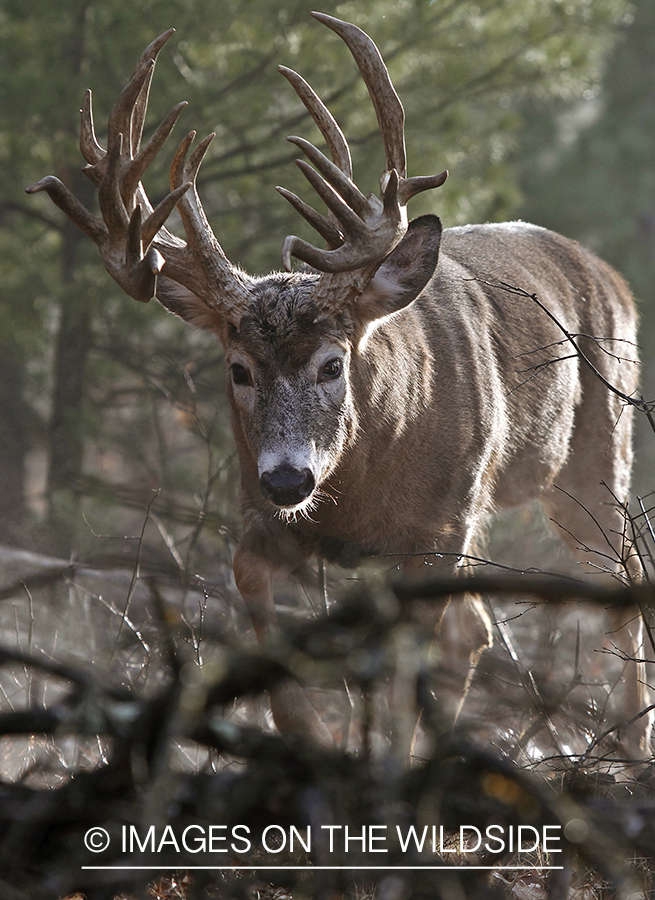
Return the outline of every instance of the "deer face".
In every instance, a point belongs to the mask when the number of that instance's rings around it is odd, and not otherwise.
[[[261,492],[283,518],[291,519],[309,512],[319,500],[321,485],[334,469],[355,430],[356,418],[350,382],[353,324],[349,315],[333,316],[320,311],[312,302],[310,292],[317,278],[305,275],[283,276],[265,278],[254,287],[252,308],[228,337],[226,351],[229,392],[233,412],[257,470]]]
[[[412,221],[407,234],[359,294],[348,304],[331,310],[320,290],[320,275],[308,274],[274,274],[250,283],[250,299],[245,315],[226,329],[217,328],[226,349],[229,394],[239,450],[250,454],[243,471],[256,472],[262,494],[276,509],[277,514],[289,520],[308,513],[321,498],[321,486],[336,469],[345,449],[354,441],[358,425],[357,404],[354,397],[355,371],[369,329],[410,304],[424,287],[436,267],[441,230],[438,219],[428,216]]]

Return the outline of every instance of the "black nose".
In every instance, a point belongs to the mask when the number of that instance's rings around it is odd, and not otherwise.
[[[299,504],[311,494],[315,486],[315,477],[309,468],[297,469],[290,465],[285,463],[271,471],[263,473],[260,478],[260,486],[264,495],[275,504],[279,506],[290,507]]]

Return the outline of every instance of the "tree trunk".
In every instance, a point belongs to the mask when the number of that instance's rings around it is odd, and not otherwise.
[[[0,426],[0,541],[7,543],[20,543],[20,527],[25,514],[24,478],[27,447],[26,423],[31,415],[24,398],[24,360],[16,343],[10,339],[0,343],[0,408],[2,415]]]
[[[75,276],[79,245],[86,238],[71,224],[67,224],[64,233],[62,276],[64,288],[55,352],[52,414],[49,439],[48,504],[48,521],[53,551],[67,556],[75,544],[75,535],[80,522],[79,497],[75,489],[75,483],[82,469],[84,446],[84,430],[83,425],[86,365],[92,341],[92,324],[91,303]],[[75,184],[74,189],[78,196],[83,196],[83,184]]]

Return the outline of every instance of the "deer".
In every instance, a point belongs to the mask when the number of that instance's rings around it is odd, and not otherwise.
[[[466,558],[488,513],[539,499],[580,562],[603,568],[610,544],[616,560],[624,559],[622,505],[629,494],[632,459],[632,411],[563,345],[559,323],[575,336],[600,374],[629,397],[637,389],[638,367],[606,349],[613,340],[634,345],[637,315],[628,286],[614,269],[572,240],[523,221],[443,228],[436,214],[408,219],[407,204],[417,194],[441,187],[448,175],[407,176],[403,108],[377,46],[361,28],[319,12],[311,15],[345,41],[364,79],[377,117],[385,155],[379,195],[364,195],[354,183],[349,145],[334,116],[300,74],[279,66],[320,131],[330,156],[301,136],[287,138],[305,155],[296,162],[327,211],[323,213],[281,186],[276,189],[322,238],[322,247],[290,234],[282,244],[283,271],[254,278],[230,262],[208,223],[196,186],[198,170],[214,134],[192,149],[194,130],[183,139],[170,165],[170,192],[153,208],[141,181],[186,104],[178,103],[145,143],[141,143],[155,59],[175,29],[160,35],[143,53],[108,118],[106,151],[95,137],[90,90],[81,109],[80,146],[88,178],[97,186],[100,217],[90,211],[53,175],[28,187],[28,193],[44,192],[98,246],[107,271],[127,295],[142,303],[155,298],[171,313],[217,337],[224,349],[232,427],[240,464],[243,531],[233,558],[234,577],[260,642],[266,643],[279,629],[273,584],[316,556],[344,565],[380,555],[403,561],[406,570],[420,578],[423,558],[429,553],[450,571]],[[269,691],[277,730],[330,745],[332,738],[298,682],[287,681]],[[626,693],[628,716],[644,707],[643,677],[635,660]],[[472,613],[462,619],[463,627],[477,633],[472,660],[489,641],[488,629]],[[645,751],[649,727],[643,717],[631,731],[631,751]],[[437,632],[448,601],[442,601],[426,613],[424,626]],[[165,227],[174,207],[182,220],[185,241]],[[641,638],[638,623],[625,628],[633,660]],[[543,362],[527,377],[518,361],[528,352]]]

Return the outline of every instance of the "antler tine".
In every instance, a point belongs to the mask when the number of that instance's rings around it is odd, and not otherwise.
[[[150,299],[156,294],[157,276],[162,270],[166,260],[155,247],[151,246],[143,253],[144,246],[142,220],[142,211],[141,206],[137,204],[130,219],[126,240],[125,255],[125,266],[131,273],[133,288],[133,295],[138,299]]]
[[[120,133],[126,138],[126,150],[131,153],[132,147],[131,135],[132,131],[133,112],[140,92],[146,82],[151,80],[155,64],[154,60],[148,60],[139,68],[135,70],[130,80],[121,92],[109,115],[107,130],[107,142],[109,147]]]
[[[131,149],[134,156],[138,155],[147,110],[152,73],[152,68],[150,78],[145,81],[137,97],[132,114],[131,131]],[[135,68],[135,72],[151,60],[153,66],[161,50],[175,32],[175,28],[171,28],[160,35],[144,50]]]
[[[278,66],[278,70],[290,83],[310,114],[327,144],[333,161],[332,163],[321,153],[308,142],[296,137],[286,138],[301,148],[312,162],[325,174],[326,168],[334,173],[328,180],[345,194],[359,193],[352,182],[352,162],[348,144],[338,124],[327,107],[310,86],[298,73],[284,66]],[[327,242],[330,249],[335,249],[343,244],[343,237],[338,227],[340,219],[328,201],[328,217],[323,216],[298,198],[295,194],[278,187],[277,189]],[[312,178],[307,169],[301,169],[313,184]],[[360,206],[359,197],[366,202],[360,194],[355,202]],[[322,191],[317,188],[320,196]]]
[[[406,159],[404,135],[404,109],[391,81],[387,68],[377,47],[370,37],[359,27],[322,13],[312,12],[314,18],[331,29],[342,38],[350,50],[359,68],[368,89],[377,117],[385,148],[387,172],[395,168],[402,178],[406,177]]]
[[[296,195],[292,192],[280,186],[276,186],[276,190],[293,206],[326,241],[330,249],[337,248],[343,244],[343,236],[337,227],[326,217],[316,211]]]
[[[164,225],[168,217],[179,201],[182,196],[193,186],[191,182],[186,182],[166,195],[163,199],[148,217],[142,227],[141,241],[146,248],[151,244],[160,230]],[[141,206],[139,203],[136,208],[141,210]]]
[[[140,57],[127,84],[121,92],[111,111],[108,122],[108,145],[110,146],[118,133],[122,133],[126,140],[126,150],[134,156],[138,151],[146,112],[150,86],[158,53],[176,29],[169,29],[149,44]]]
[[[78,227],[97,243],[107,235],[107,228],[101,220],[88,211],[84,205],[80,202],[60,180],[54,176],[47,176],[25,189],[26,193],[31,194],[42,192],[46,192],[50,198],[71,220]]]
[[[106,225],[110,233],[119,231],[128,223],[128,211],[121,195],[119,174],[121,166],[121,160],[124,143],[123,135],[119,133],[109,146],[106,158],[107,164],[104,175],[98,190],[98,199],[101,212]]]
[[[175,33],[176,29],[172,27],[159,35],[145,48],[135,66],[135,71],[141,68],[143,64],[150,60],[156,60],[160,51],[165,45],[173,34]]]
[[[155,60],[145,60],[144,66],[135,69],[129,82],[121,92],[110,113],[107,130],[107,143],[109,151],[114,146],[119,136],[123,136],[122,147],[126,152],[128,166],[132,159],[132,116],[139,94],[146,83],[151,80]],[[108,162],[108,154],[97,142],[93,124],[91,92],[87,90],[81,112],[80,147],[83,155],[89,164],[83,170],[85,174],[96,186],[100,186],[106,174]],[[129,194],[123,189],[122,195],[127,204],[130,205]]]
[[[123,196],[130,196],[135,192],[144,173],[169,136],[183,109],[188,105],[187,101],[182,101],[174,107],[158,127],[154,133],[137,155],[125,176],[123,188]]]
[[[398,197],[399,201],[402,205],[406,205],[411,198],[424,191],[434,189],[439,187],[446,181],[449,171],[445,170],[437,175],[429,176],[414,176],[410,178],[402,180],[399,186]]]
[[[370,273],[402,237],[406,229],[406,223],[402,221],[397,198],[399,179],[396,171],[392,169],[382,205],[375,199],[376,218],[374,224],[379,227],[370,227],[356,216],[351,209],[341,220],[349,240],[333,250],[320,250],[297,236],[288,236],[283,243],[282,258],[285,268],[289,271],[292,255],[323,272],[334,274],[362,270],[363,284]],[[381,216],[379,206],[381,206],[385,215]],[[385,251],[380,253],[381,241]],[[310,171],[308,166],[302,164]]]
[[[334,162],[347,178],[352,179],[352,163],[349,147],[341,129],[329,110],[307,82],[295,71],[281,65],[277,69],[291,84],[315,122],[327,144]]]
[[[120,132],[129,142],[126,148],[133,157],[139,153],[154,65],[159,52],[175,31],[175,29],[169,29],[153,41],[141,55],[128,83],[119,96],[110,114],[108,125],[108,147]],[[94,126],[92,106],[92,92],[87,89],[81,111],[80,148],[84,158],[91,168],[87,168],[86,173],[94,183],[99,184],[103,173],[93,172],[92,168],[104,158],[106,152],[97,141]],[[173,115],[166,137],[180,112],[179,104],[159,128],[163,129]],[[153,156],[150,156],[142,167],[143,172]],[[165,136],[158,145],[157,150],[165,140]]]
[[[358,216],[365,217],[369,207],[369,202],[352,181],[344,175],[342,171],[309,142],[299,137],[291,136],[286,139],[299,147],[322,175],[324,180],[336,190],[339,195]],[[329,206],[332,193],[329,189],[325,191],[323,187],[319,186],[314,178],[315,174],[312,169],[298,159],[297,163],[319,194]],[[339,219],[339,212],[344,206],[340,204],[338,209],[334,210]]]
[[[105,155],[106,151],[101,146],[98,142],[95,133],[92,106],[92,94],[91,90],[86,90],[82,107],[80,111],[81,115],[80,136],[80,149],[83,156],[87,163],[92,166],[99,162]]]
[[[220,304],[229,316],[236,320],[244,313],[249,297],[246,276],[230,262],[209,224],[199,197],[196,184],[197,174],[208,148],[215,136],[214,132],[203,139],[187,161],[186,156],[196,133],[192,130],[181,143],[174,157],[170,171],[170,187],[174,192],[188,183],[191,188],[183,194],[178,203],[178,209],[186,234],[188,249],[193,257],[198,261],[205,276],[204,290],[198,292],[192,285],[195,277],[183,275],[179,280],[206,302],[210,293],[209,304]],[[206,283],[211,286],[208,293]]]
[[[215,135],[213,133],[204,138],[187,161],[187,154],[196,136],[196,131],[191,131],[181,142],[175,154],[171,165],[169,179],[171,190],[175,190],[186,182],[191,182],[191,190],[186,203],[179,206],[179,210],[184,226],[188,244],[191,250],[196,249],[203,253],[216,251],[225,256],[208,222],[197,193],[196,178],[201,163]]]

